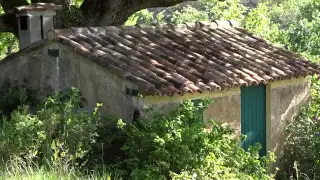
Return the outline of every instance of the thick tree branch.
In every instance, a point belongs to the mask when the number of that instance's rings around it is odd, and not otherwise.
[[[145,8],[162,7],[166,7],[171,6],[187,1],[197,1],[195,0],[84,0],[81,9],[84,15],[85,21],[79,25],[92,26],[121,25],[127,20],[129,16],[138,11]],[[14,15],[13,15],[8,12],[15,7],[29,4],[27,0],[0,0],[0,5],[5,9],[6,14],[0,16],[0,32],[12,32],[16,34],[17,30],[17,23]],[[32,3],[40,2],[51,3],[59,4],[64,6],[64,11],[68,12],[70,5],[71,0],[31,0]],[[64,19],[66,15],[62,12],[58,12],[56,17],[55,24],[55,28],[61,28],[66,27]]]
[[[5,14],[0,15],[0,32],[10,32],[16,35],[17,33],[16,28],[17,30],[17,25],[16,18],[14,14],[7,13]]]
[[[21,6],[23,5],[27,5],[28,3],[28,1],[26,0],[2,0],[1,3],[0,3],[5,12],[6,13],[11,10],[15,7]]]
[[[19,6],[26,5],[28,4],[27,0],[0,0],[0,4],[5,12],[5,14],[1,14],[0,17],[0,32],[10,32],[16,35],[17,35],[17,23],[15,15],[8,12],[11,10],[15,7]]]
[[[197,1],[195,0],[130,0],[132,1],[124,0],[116,0],[118,1],[110,0],[84,0],[83,4],[82,4],[81,8],[85,15],[85,17],[89,17],[93,19],[87,19],[88,23],[92,25],[106,26],[107,25],[121,25],[127,20],[129,16],[138,11],[142,9],[156,7],[166,7],[171,6],[187,1]]]

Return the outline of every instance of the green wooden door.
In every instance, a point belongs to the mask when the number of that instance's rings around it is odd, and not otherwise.
[[[246,87],[241,87],[241,134],[247,135],[247,139],[242,143],[242,147],[246,149],[251,145],[253,145],[257,142],[261,144],[262,148],[260,151],[260,156],[266,156],[266,90],[265,85],[262,85]]]

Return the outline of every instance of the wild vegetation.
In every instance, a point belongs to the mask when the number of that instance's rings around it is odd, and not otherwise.
[[[312,98],[308,105],[302,109],[300,114],[291,122],[287,128],[287,132],[289,135],[286,140],[286,147],[284,155],[281,160],[285,165],[288,168],[286,173],[295,172],[295,176],[300,178],[296,179],[302,179],[307,177],[310,179],[320,179],[320,117],[320,83],[318,77],[314,77],[312,80]],[[285,176],[287,174],[282,174]]]
[[[42,172],[45,176],[55,178],[68,176],[72,179],[78,175],[97,179],[103,176],[107,178],[142,179],[272,179],[272,176],[267,174],[267,164],[275,160],[272,153],[265,157],[259,157],[259,145],[253,147],[246,151],[240,147],[240,139],[236,138],[232,129],[211,121],[212,131],[204,131],[205,125],[202,119],[202,113],[206,106],[207,102],[203,101],[197,107],[190,101],[186,101],[168,115],[157,115],[153,117],[152,121],[140,119],[133,123],[125,123],[121,120],[107,119],[99,116],[98,106],[92,113],[81,109],[81,95],[75,88],[64,92],[57,93],[47,98],[37,106],[36,111],[30,113],[30,106],[20,105],[9,115],[2,118],[2,129],[0,146],[1,166],[4,172],[3,176],[8,179],[18,177],[38,176]],[[25,94],[16,93],[22,100]]]
[[[195,107],[192,102],[185,102],[177,109],[168,115],[157,115],[148,123],[144,123],[140,120],[132,124],[117,120],[99,116],[98,110],[100,105],[92,112],[84,110],[81,106],[81,93],[74,89],[52,95],[42,102],[35,102],[31,91],[23,86],[15,87],[8,85],[0,91],[1,132],[0,149],[2,178],[8,179],[82,179],[158,179],[272,179],[273,175],[266,174],[267,164],[274,160],[272,153],[265,157],[258,157],[259,145],[253,147],[247,152],[240,148],[241,139],[234,138],[233,131],[229,128],[212,121],[212,132],[203,131],[204,125],[200,118],[200,113],[207,106],[205,101],[199,106]],[[172,7],[170,11],[163,9],[144,9],[137,12],[128,18],[126,25],[160,23],[182,23],[196,21],[210,21],[218,19],[237,20],[241,26],[258,35],[289,50],[302,54],[312,61],[319,62],[320,32],[320,2],[316,0],[260,0],[256,7],[246,7],[237,0],[200,0],[197,6],[179,5]],[[312,98],[310,102],[287,128],[288,136],[286,143],[285,155],[281,160],[285,168],[278,178],[289,179],[320,179],[320,107],[320,83],[318,77],[313,77],[312,82]],[[0,33],[0,59],[17,50],[17,42],[15,36],[9,33]],[[79,11],[82,1],[71,1],[73,7],[65,11],[72,20],[65,20],[66,27],[74,25],[68,23],[82,18],[75,18],[83,16],[83,12]],[[4,12],[0,8],[0,14]]]

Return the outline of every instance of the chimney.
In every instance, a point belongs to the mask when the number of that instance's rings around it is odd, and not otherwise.
[[[26,47],[33,43],[46,38],[48,30],[54,30],[53,22],[53,18],[56,14],[56,11],[62,9],[62,6],[56,5],[52,3],[37,3],[28,5],[17,7],[11,11],[16,15],[18,22],[18,28],[19,48],[21,49]]]

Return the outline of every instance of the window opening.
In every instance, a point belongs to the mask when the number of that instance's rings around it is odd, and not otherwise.
[[[28,16],[21,16],[19,17],[20,25],[20,29],[23,30],[28,30]]]

